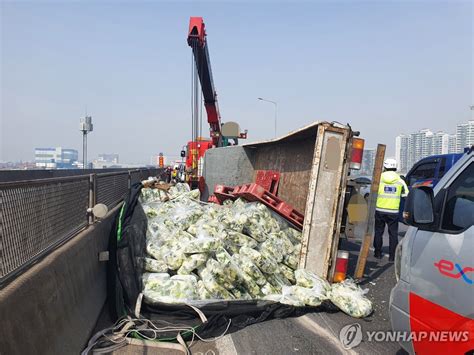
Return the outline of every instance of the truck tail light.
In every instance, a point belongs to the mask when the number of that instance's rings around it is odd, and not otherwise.
[[[347,271],[348,262],[349,256],[349,252],[347,251],[339,250],[337,253],[335,271],[334,275],[333,282],[341,282],[345,280]]]
[[[357,138],[353,138],[352,143],[352,151],[350,165],[350,169],[354,169],[357,170],[361,169],[361,165],[363,156],[364,145],[365,143],[364,139]]]

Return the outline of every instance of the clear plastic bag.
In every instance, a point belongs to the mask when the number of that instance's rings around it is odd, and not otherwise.
[[[293,293],[293,289],[289,286],[284,286],[281,293],[279,294],[268,295],[263,298],[266,300],[268,300],[297,307],[301,307],[305,306],[305,302],[301,301],[299,297]]]
[[[244,273],[250,277],[257,285],[262,286],[268,283],[263,274],[260,270],[252,261],[252,260],[244,255],[238,254],[233,254],[232,258],[234,262],[238,267],[239,273]]]
[[[265,274],[265,276],[267,280],[278,293],[280,293],[282,289],[283,286],[290,286],[291,284],[288,279],[287,279],[279,273],[274,273],[276,274]]]
[[[262,255],[259,251],[246,247],[242,247],[239,252],[240,254],[245,256],[249,258],[254,264],[258,266],[261,271],[268,274],[272,274],[278,271],[278,265],[276,261],[270,257]]]
[[[206,267],[199,271],[199,275],[202,279],[203,285],[209,293],[213,299],[235,299],[232,293],[231,293],[219,283],[216,280],[213,276],[210,270]]]
[[[163,282],[169,279],[170,279],[170,275],[167,273],[144,273],[142,276],[143,286],[144,284],[144,289],[153,290],[158,289]]]
[[[157,302],[172,303],[186,303],[192,300],[196,300],[198,298],[197,289],[197,280],[195,275],[176,275],[169,278],[157,279],[153,285],[153,287],[150,287],[150,282],[149,277],[146,281],[144,278],[144,288],[143,293],[146,301],[152,304]]]
[[[279,232],[279,226],[277,221],[272,215],[265,205],[258,202],[249,203],[244,205],[242,213],[247,216],[247,221],[244,226],[243,231],[259,242],[264,242],[267,238],[269,233],[275,232]]]
[[[147,252],[153,259],[146,260],[146,271],[169,271],[178,274],[170,278],[168,274],[164,276],[144,277],[144,288],[146,299],[152,302],[168,302],[172,303],[196,300],[271,299],[287,304],[298,306],[319,304],[327,292],[326,285],[301,272],[298,281],[311,287],[294,286],[297,280],[294,272],[298,264],[301,234],[285,220],[260,203],[248,203],[240,198],[234,201],[227,200],[224,205],[203,205],[197,202],[186,184],[178,184],[171,188],[166,202],[153,202],[157,193],[145,193],[149,198],[145,208],[148,218],[147,243]],[[187,289],[194,286],[192,293]]]
[[[352,279],[347,279],[342,282],[333,284],[329,293],[330,300],[340,309],[345,313],[356,318],[362,318],[371,314],[373,309],[372,306],[372,302],[364,295],[369,291],[361,289]]]
[[[297,285],[302,287],[309,288],[317,288],[323,290],[326,294],[331,288],[330,284],[326,280],[311,272],[304,269],[299,269],[294,272]]]
[[[308,306],[319,306],[327,297],[326,292],[322,289],[317,287],[311,288],[307,288],[295,285],[291,286],[287,286],[292,290],[287,291],[292,295],[297,298],[303,303]]]
[[[224,242],[230,243],[239,247],[243,247],[244,246],[250,248],[256,248],[258,245],[257,241],[250,237],[242,233],[236,231],[230,230],[225,233]]]
[[[290,268],[284,264],[279,264],[279,270],[281,274],[293,284],[297,283],[294,275],[294,271]]]
[[[200,267],[206,263],[209,257],[209,255],[205,253],[197,253],[199,254],[194,254],[186,256],[177,272],[177,274],[182,275],[188,275],[192,273],[192,271]]]
[[[294,246],[291,251],[290,251],[286,254],[285,255],[282,262],[293,270],[295,270],[298,268],[299,260],[299,254],[300,246],[298,245],[299,246]]]
[[[232,290],[238,282],[238,273],[236,269],[228,265],[224,265],[212,258],[207,260],[206,267],[207,271],[210,273],[217,283],[218,283],[223,287],[228,290]]]
[[[157,260],[152,258],[144,257],[140,259],[143,263],[143,269],[146,271],[154,273],[166,273],[168,269],[167,265],[161,260]]]
[[[162,252],[162,259],[166,264],[170,270],[177,270],[179,269],[186,258],[184,251],[180,248],[169,248]]]

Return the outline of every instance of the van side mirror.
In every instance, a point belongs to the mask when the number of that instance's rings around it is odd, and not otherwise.
[[[414,188],[408,195],[406,199],[403,215],[405,222],[410,225],[424,229],[431,229],[432,225],[434,222],[434,196],[432,188],[425,186],[419,186],[421,187]]]

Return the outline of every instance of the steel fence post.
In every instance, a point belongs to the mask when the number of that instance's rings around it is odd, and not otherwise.
[[[90,174],[89,177],[89,208],[91,209],[95,206],[96,202],[96,174]],[[95,218],[93,214],[91,213],[88,217],[88,222],[90,225],[94,223]]]

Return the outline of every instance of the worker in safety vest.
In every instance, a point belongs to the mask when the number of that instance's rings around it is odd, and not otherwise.
[[[178,172],[178,166],[179,168],[178,164],[175,164],[173,170],[171,174],[171,181],[176,183],[177,182]]]
[[[396,172],[397,163],[395,159],[386,159],[384,162],[384,171],[381,176],[376,205],[375,220],[374,249],[375,249],[374,256],[379,259],[383,258],[381,250],[383,245],[383,241],[382,237],[385,229],[385,224],[387,225],[389,234],[389,261],[394,262],[395,250],[398,243],[398,220],[400,201],[401,197],[405,197],[408,193],[408,188],[405,182]]]

